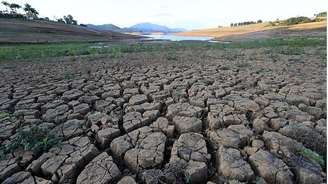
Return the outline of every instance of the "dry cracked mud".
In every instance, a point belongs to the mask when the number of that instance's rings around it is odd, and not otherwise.
[[[121,184],[148,183],[275,183],[286,184],[293,183],[308,184],[326,183],[326,169],[310,156],[304,154],[304,150],[311,150],[321,155],[326,155],[326,67],[321,58],[316,56],[314,49],[309,48],[303,55],[278,55],[274,60],[269,57],[270,50],[263,49],[233,50],[228,52],[224,50],[192,51],[179,51],[177,61],[167,59],[159,53],[128,54],[117,60],[108,59],[67,61],[41,62],[20,62],[2,63],[0,67],[0,110],[10,114],[10,118],[6,117],[0,120],[0,141],[1,145],[10,144],[17,133],[18,127],[30,128],[35,125],[46,128],[61,138],[62,142],[41,155],[34,155],[29,152],[19,154],[8,154],[0,163],[0,181],[7,184],[16,183],[34,183],[38,184],[63,183],[117,183]],[[235,58],[227,57],[235,52]]]

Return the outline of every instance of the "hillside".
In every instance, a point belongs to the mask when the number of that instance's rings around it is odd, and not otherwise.
[[[231,27],[213,28],[209,29],[195,30],[187,32],[176,33],[176,35],[187,36],[208,36],[218,38],[229,36],[240,35],[252,33],[265,31],[282,28],[285,29],[314,29],[326,27],[327,22],[325,21],[320,21],[322,22],[317,22],[300,24],[289,26],[272,26],[268,23],[254,24],[243,26]]]
[[[57,42],[80,42],[87,41],[91,42],[96,41],[112,41],[116,40],[136,38],[135,36],[118,33],[107,31],[101,31],[88,28],[80,26],[69,25],[65,24],[46,21],[30,21],[15,19],[8,19],[0,18],[0,43],[34,43]]]
[[[97,30],[104,31],[109,31],[120,32],[121,30],[121,28],[113,24],[107,24],[97,25],[91,24],[87,24],[87,27],[90,28]]]

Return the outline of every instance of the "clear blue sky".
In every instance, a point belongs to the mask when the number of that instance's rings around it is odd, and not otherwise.
[[[119,26],[124,27],[130,26],[137,23],[146,22],[150,22],[165,25],[172,27],[180,27],[190,29],[194,29],[216,27],[219,25],[228,25],[232,22],[237,22],[261,19],[265,21],[287,18],[293,16],[301,16],[299,15],[311,16],[315,13],[326,11],[327,4],[327,0],[247,0],[249,1],[241,0],[91,0],[8,0],[8,2],[15,2],[21,4],[28,2],[39,11],[41,16],[46,16],[50,18],[60,17],[67,14],[71,14],[81,23],[86,23],[101,24],[112,23]]]

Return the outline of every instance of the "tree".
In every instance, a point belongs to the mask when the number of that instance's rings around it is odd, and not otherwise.
[[[230,27],[233,27],[235,25],[232,23],[231,22]]]
[[[3,4],[6,8],[6,10],[4,12],[8,13],[9,12],[8,9],[10,7],[10,3],[6,2],[7,1],[2,1],[1,4]]]
[[[321,12],[317,14],[314,15],[317,17],[327,17],[327,12]]]
[[[75,20],[74,19],[72,15],[66,15],[68,16],[64,16],[63,19],[64,19],[66,24],[77,25],[77,21]]]
[[[286,20],[287,25],[292,25],[302,23],[306,23],[311,22],[311,19],[307,17],[303,16],[298,16],[300,17],[292,17]]]
[[[38,14],[37,10],[30,5],[29,4],[25,4],[24,10],[26,13],[27,18],[29,18],[33,19],[38,18],[39,12]]]
[[[260,19],[256,22],[258,23],[262,23],[264,22]]]
[[[64,18],[61,18],[57,19],[57,22],[61,23],[65,23],[66,22],[62,19]]]
[[[13,3],[12,2],[9,6],[9,7],[11,10],[12,11],[9,13],[14,14],[16,15],[17,13],[17,9],[20,9],[22,7],[20,5]]]

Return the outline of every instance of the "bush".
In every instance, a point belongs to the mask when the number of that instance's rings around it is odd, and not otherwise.
[[[22,19],[26,19],[24,15],[20,14],[10,14],[8,13],[0,12],[0,18],[15,18]]]
[[[10,117],[10,114],[9,113],[0,111],[0,120],[6,118]]]
[[[56,135],[49,133],[49,130],[35,126],[34,126],[27,130],[19,129],[14,138],[10,143],[10,144],[0,147],[0,152],[2,156],[7,155],[5,154],[13,153],[17,150],[31,151],[35,154],[41,154],[60,142],[60,140]]]
[[[310,18],[302,16],[298,17],[293,17],[286,20],[287,25],[292,25],[296,24],[305,23],[312,22],[312,20]]]
[[[327,12],[321,12],[315,15],[317,17],[327,17]]]

